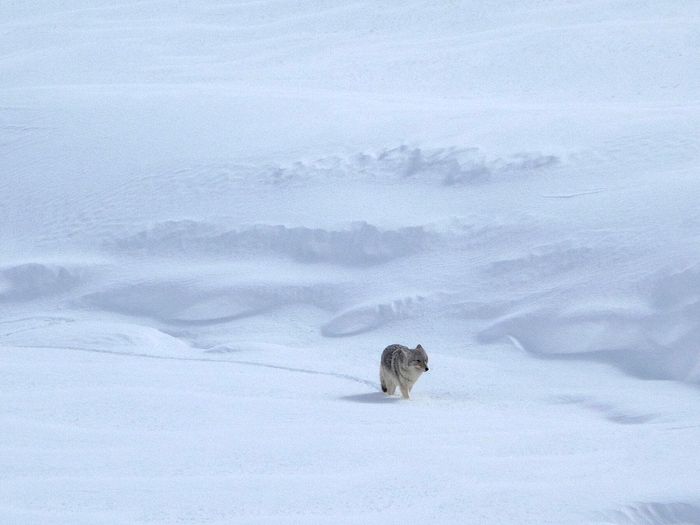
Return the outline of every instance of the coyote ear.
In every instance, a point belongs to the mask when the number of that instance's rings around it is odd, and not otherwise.
[[[416,350],[423,350],[423,346],[422,348],[421,344],[418,344],[416,348]]]

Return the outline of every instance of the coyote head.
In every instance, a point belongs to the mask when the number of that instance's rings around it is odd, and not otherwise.
[[[409,360],[409,365],[414,367],[422,372],[429,370],[428,365],[428,358],[427,354],[423,348],[419,343],[416,348],[412,350],[412,354]]]

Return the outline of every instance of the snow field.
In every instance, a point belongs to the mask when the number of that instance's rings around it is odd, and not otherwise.
[[[0,5],[0,522],[12,524],[446,523],[649,525],[700,524],[697,386],[700,288],[698,186],[698,7],[695,3],[381,2],[92,2],[54,0]],[[431,368],[416,385],[412,402],[386,398],[378,391],[378,355],[394,342],[426,347]]]

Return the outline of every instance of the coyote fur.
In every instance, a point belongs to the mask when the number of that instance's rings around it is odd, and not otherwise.
[[[414,350],[399,344],[394,344],[385,348],[381,356],[380,371],[380,379],[382,391],[388,395],[393,395],[398,385],[404,399],[410,399],[410,391],[422,373],[428,371],[428,355],[419,343]]]

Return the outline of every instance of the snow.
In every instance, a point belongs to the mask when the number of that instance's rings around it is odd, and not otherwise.
[[[700,524],[700,397],[700,213],[697,207],[700,122],[700,6],[695,2],[352,2],[80,1],[4,2],[0,9],[0,522],[13,524],[466,523],[641,525]],[[383,396],[378,385],[379,354],[388,344],[424,345],[431,362],[408,401]]]

